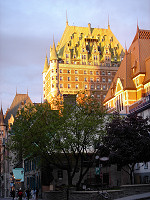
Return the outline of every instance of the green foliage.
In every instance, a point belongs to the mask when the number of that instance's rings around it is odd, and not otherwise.
[[[130,115],[122,117],[118,113],[114,113],[114,114],[110,122],[106,124],[107,135],[104,139],[104,143],[106,148],[110,150],[109,151],[110,162],[113,163],[117,164],[122,167],[128,166],[130,170],[130,173],[133,173],[135,163],[144,162],[150,161],[150,126],[148,123],[148,118],[144,119],[140,116],[134,115]]]
[[[56,101],[57,106],[58,110],[51,110],[50,104],[46,103],[25,107],[17,116],[11,130],[12,140],[11,149],[17,151],[25,158],[31,158],[35,157],[40,156],[41,160],[59,168],[68,171],[68,181],[71,186],[72,182],[75,173],[80,170],[80,175],[78,184],[80,184],[83,178],[93,163],[95,158],[95,154],[97,150],[94,148],[95,144],[101,142],[102,138],[105,133],[103,125],[105,113],[100,104],[93,98],[86,98],[81,95],[77,104],[69,103],[62,105],[59,104],[59,101]],[[90,161],[85,169],[83,169],[85,159]]]

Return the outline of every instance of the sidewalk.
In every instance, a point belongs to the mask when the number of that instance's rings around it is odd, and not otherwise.
[[[139,200],[142,199],[140,200],[149,199],[150,200],[150,192],[147,193],[139,194],[125,197],[116,199],[114,200]]]

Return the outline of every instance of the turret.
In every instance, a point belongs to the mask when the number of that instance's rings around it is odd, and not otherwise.
[[[43,73],[46,73],[49,67],[48,63],[47,54],[46,52],[46,55],[44,67]]]
[[[45,80],[46,74],[49,68],[47,56],[47,52],[46,54],[45,62],[44,66],[43,75],[43,94],[45,100]]]
[[[51,93],[52,97],[54,97],[58,96],[59,92],[59,68],[57,55],[55,46],[54,39],[53,40],[53,48],[51,49],[50,56],[50,75],[51,89]]]

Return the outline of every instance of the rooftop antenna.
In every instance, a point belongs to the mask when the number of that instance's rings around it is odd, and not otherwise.
[[[68,22],[67,13],[67,8],[66,10],[66,26],[68,26]]]
[[[109,19],[109,13],[108,16],[108,30],[110,28]]]

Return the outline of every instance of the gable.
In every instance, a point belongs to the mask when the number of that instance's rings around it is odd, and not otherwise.
[[[115,94],[121,92],[119,91],[123,90],[123,86],[121,81],[119,77],[117,80],[116,86],[115,93]]]

